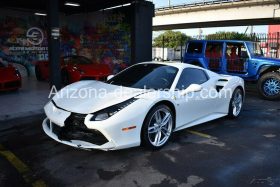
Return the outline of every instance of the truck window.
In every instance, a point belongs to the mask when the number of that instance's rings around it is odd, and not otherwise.
[[[221,42],[207,42],[205,54],[206,59],[208,62],[208,66],[210,70],[215,71],[220,71],[221,67],[221,60],[223,48],[223,43]]]
[[[227,70],[228,72],[239,73],[246,73],[247,69],[247,66],[248,52],[244,44],[245,43],[227,43],[226,48],[226,54],[227,66]]]
[[[199,42],[190,42],[188,45],[187,53],[190,54],[200,54],[202,53],[203,43]]]
[[[263,52],[261,48],[259,43],[255,42],[247,42],[247,47],[248,47],[250,52],[252,56],[260,57],[263,56]]]

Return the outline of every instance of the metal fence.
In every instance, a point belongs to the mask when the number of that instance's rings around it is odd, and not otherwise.
[[[275,32],[277,33],[262,34],[264,33],[243,34],[235,33],[231,34],[227,34],[199,35],[190,37],[190,39],[177,41],[179,45],[176,47],[172,47],[174,48],[169,47],[169,41],[170,39],[162,37],[161,42],[157,42],[156,46],[154,42],[153,44],[153,59],[155,60],[166,61],[170,60],[181,61],[183,60],[183,56],[185,52],[185,48],[186,44],[189,40],[232,40],[249,41],[258,42],[260,46],[265,57],[278,58],[280,58],[280,32]]]

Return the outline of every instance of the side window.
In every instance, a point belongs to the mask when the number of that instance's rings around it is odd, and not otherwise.
[[[205,54],[205,56],[208,61],[208,65],[209,69],[215,71],[219,71],[221,68],[221,60],[223,48],[223,43],[221,42],[207,42]]]
[[[222,56],[223,43],[208,42],[206,46],[205,56],[209,58],[221,58]]]
[[[184,72],[182,72],[176,87],[176,89],[182,90],[187,88],[192,84],[202,84],[208,81],[208,77],[205,71],[201,70],[202,69],[191,68],[187,68],[182,71]]]
[[[201,54],[202,52],[203,47],[203,43],[201,42],[190,42],[188,45],[187,54]]]
[[[248,58],[248,52],[244,44],[242,43],[227,43],[226,50],[226,58],[230,59],[231,58]]]
[[[227,69],[228,72],[245,73],[246,73],[247,67],[248,52],[244,44],[245,43],[227,43],[226,48]]]

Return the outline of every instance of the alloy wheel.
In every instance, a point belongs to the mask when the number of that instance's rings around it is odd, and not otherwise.
[[[238,116],[240,113],[242,108],[243,102],[243,97],[241,91],[239,91],[241,90],[237,91],[233,97],[233,100],[232,105],[233,109],[232,111],[234,116]]]
[[[263,86],[263,87],[265,94],[269,96],[273,96],[279,94],[280,92],[280,84],[279,80],[272,78],[267,79],[264,83]]]
[[[166,143],[170,136],[172,131],[173,122],[172,115],[167,109],[163,108],[162,108],[155,111],[150,120],[148,127],[148,138],[151,144],[156,147],[159,147]]]

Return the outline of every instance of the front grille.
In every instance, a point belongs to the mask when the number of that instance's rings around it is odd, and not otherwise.
[[[73,140],[79,140],[92,143],[93,144],[98,145],[102,145],[108,142],[106,138],[103,134],[96,130],[90,129],[88,129],[84,123],[84,120],[86,115],[76,114],[72,114],[66,119],[64,127],[60,127],[55,124],[52,125],[52,131],[57,135],[60,140],[68,141]]]
[[[10,82],[4,83],[4,87],[6,88],[10,88],[19,87],[20,85],[20,81],[14,81]]]

